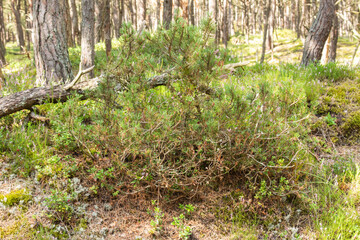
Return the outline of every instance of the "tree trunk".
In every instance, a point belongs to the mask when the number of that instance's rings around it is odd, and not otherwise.
[[[5,47],[3,41],[0,41],[0,68],[6,64],[5,53]]]
[[[15,17],[16,26],[18,41],[19,46],[21,51],[24,51],[25,49],[25,42],[22,25],[21,23],[20,6],[20,0],[17,0],[17,4],[15,1],[16,0],[12,0],[10,5]]]
[[[163,13],[163,23],[166,29],[168,29],[172,20],[172,0],[164,0]]]
[[[104,39],[104,20],[105,4],[104,4],[106,0],[95,0],[95,33],[96,43],[100,42],[101,41]]]
[[[3,42],[1,40],[0,42],[0,68],[6,64],[5,56],[5,52],[2,50],[6,48],[3,46]]]
[[[194,0],[190,0],[189,8],[190,8],[189,14],[190,16],[190,23],[193,25],[195,25],[195,13],[194,4]]]
[[[337,45],[339,33],[339,20],[337,15],[335,14],[332,30],[332,36],[330,45],[329,60],[331,62],[335,62],[336,58]],[[337,5],[336,8],[337,10]]]
[[[112,24],[114,32],[115,39],[120,37],[120,1],[118,0],[113,0],[112,3],[113,3],[112,8]]]
[[[71,2],[71,13],[72,25],[72,29],[73,41],[78,45],[82,44],[81,43],[81,37],[79,27],[78,14],[75,0],[70,0]]]
[[[111,29],[110,10],[110,0],[105,0],[105,4],[104,21],[104,36],[105,40],[106,52],[107,59],[108,61],[110,60],[111,52],[111,47],[112,49],[111,42]]]
[[[264,19],[265,23],[264,22],[263,36],[262,51],[260,63],[263,63],[265,58],[265,54],[266,46],[267,35],[269,23],[269,16],[271,9],[271,0],[268,0],[267,5],[265,9],[264,15]],[[266,4],[266,1],[265,2]]]
[[[161,23],[161,16],[160,12],[161,8],[161,2],[160,0],[156,0],[157,5],[156,12],[156,20],[157,20],[156,24],[156,28],[158,28]]]
[[[134,23],[136,31],[138,28],[138,13],[137,4],[137,0],[134,0],[134,6],[133,4],[134,8],[134,17],[135,23]]]
[[[95,6],[95,0],[82,0],[82,16],[81,47],[81,57],[82,69],[86,69],[94,65],[95,49],[94,51],[95,39],[95,10],[94,12]],[[86,74],[84,78],[94,78],[94,72],[92,71]]]
[[[30,51],[31,45],[31,34],[30,34],[32,26],[31,21],[29,19],[30,14],[31,16],[31,11],[29,11],[29,9],[28,5],[27,0],[25,0],[24,3],[24,7],[26,19],[25,18],[26,24],[25,35],[27,44],[26,45],[27,51]],[[30,9],[32,9],[31,1],[29,1],[30,3]]]
[[[66,31],[67,43],[68,47],[74,47],[75,45],[74,39],[72,33],[72,20],[70,12],[69,0],[63,0],[65,8],[64,7],[65,21]]]
[[[0,0],[0,51],[2,54],[4,56],[6,52],[5,46],[6,38],[5,24],[4,20],[3,9],[3,0]],[[3,60],[1,56],[0,55],[0,59],[5,65],[5,57]]]
[[[147,13],[147,2],[146,0],[142,0],[142,6],[141,10],[142,8],[142,14],[141,12],[142,17],[142,21],[146,21]]]
[[[306,37],[301,64],[307,66],[309,63],[314,62],[321,60],[322,51],[325,43],[330,33],[334,17],[335,17],[335,9],[333,0],[321,0],[320,5],[319,11],[315,20],[312,25],[307,37]]]
[[[124,20],[125,12],[124,4],[124,0],[119,0],[121,1],[120,4],[121,7],[119,13],[120,11],[119,22],[119,26],[121,29]]]
[[[228,18],[228,8],[229,8],[228,4],[228,0],[224,0],[223,13],[223,31],[223,43],[225,46],[226,49],[229,38],[229,30],[228,23],[229,25]]]
[[[57,83],[60,81],[65,82],[68,80],[73,78],[67,45],[65,19],[65,7],[63,1],[55,0],[33,0],[33,26],[34,54],[37,73],[37,83],[43,85]]]
[[[128,5],[130,18],[132,24],[134,25],[135,20],[134,19],[134,12],[133,7],[132,0],[130,0]]]

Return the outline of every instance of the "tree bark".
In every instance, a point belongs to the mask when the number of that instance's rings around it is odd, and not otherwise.
[[[268,32],[269,21],[269,17],[271,9],[271,0],[268,0],[267,5],[265,9],[264,18],[265,24],[264,22],[263,36],[262,51],[260,63],[263,63],[265,58],[266,43]],[[266,4],[266,1],[265,2]]]
[[[6,64],[5,55],[5,53],[3,49],[5,49],[5,48],[2,41],[0,41],[0,68],[4,65]]]
[[[99,77],[85,82],[81,82],[70,89],[65,89],[63,85],[50,86],[40,87],[30,89],[0,98],[0,118],[16,112],[21,110],[30,109],[34,106],[43,104],[47,102],[51,102],[54,103],[67,101],[68,98],[76,92],[82,94],[83,90],[96,88],[100,81]]]
[[[21,51],[24,51],[25,49],[25,42],[23,30],[21,22],[21,17],[20,10],[21,2],[22,1],[18,0],[17,1],[16,3],[15,0],[12,0],[10,5],[13,13],[15,17],[16,26],[18,41],[19,46]]]
[[[81,47],[81,57],[82,69],[86,69],[94,65],[95,49],[94,51],[95,39],[95,4],[95,0],[82,0],[82,16]],[[94,76],[93,70],[84,76],[86,78],[93,78]]]
[[[120,4],[120,0],[113,0],[112,3],[112,24],[114,32],[115,39],[120,37],[120,10],[121,12]]]
[[[51,84],[61,82],[59,81],[65,82],[68,80],[73,78],[67,45],[66,30],[64,13],[65,9],[64,2],[57,0],[33,0],[33,28],[34,54],[37,73],[37,84]]]
[[[82,44],[81,43],[81,36],[79,28],[78,14],[75,0],[70,0],[71,2],[71,10],[72,28],[72,34],[74,43],[75,43],[78,45]]]
[[[104,19],[105,5],[105,1],[107,0],[95,0],[95,31],[96,44],[104,39]]]
[[[105,0],[105,4],[104,21],[104,36],[105,40],[106,52],[107,60],[109,61],[110,59],[112,45],[111,47],[111,29],[110,10],[110,0]]]
[[[307,36],[305,42],[301,64],[306,66],[312,62],[316,62],[321,60],[322,51],[325,43],[330,33],[334,17],[335,17],[335,9],[333,0],[321,0],[320,5],[319,11],[315,20],[313,23]]]
[[[72,20],[70,12],[69,0],[63,0],[64,2],[64,6],[65,22],[66,30],[67,46],[70,47],[74,47],[75,45],[74,37],[72,34]]]
[[[337,15],[335,14],[332,30],[331,36],[332,34],[332,36],[330,44],[329,61],[331,62],[335,62],[336,60],[336,56],[337,46],[339,34],[339,20]],[[337,5],[336,8],[337,10]]]
[[[6,52],[5,46],[6,38],[5,24],[4,20],[3,9],[3,0],[0,0],[0,51],[2,54],[4,56]],[[5,57],[3,60],[1,56],[0,57],[0,61],[2,61],[4,65],[5,63]]]
[[[229,38],[229,26],[228,12],[229,6],[228,0],[224,0],[223,11],[223,24],[222,28],[223,32],[223,43],[225,46],[226,49],[227,45]]]
[[[27,0],[25,0],[24,3],[25,17],[26,27],[25,31],[26,45],[27,51],[30,51],[31,45],[31,34],[30,34],[32,26],[31,22],[29,18],[30,14],[31,16],[31,11],[29,11],[29,8]],[[30,5],[30,9],[32,8],[31,1],[29,1]]]
[[[166,29],[168,29],[172,20],[172,0],[164,0],[163,13],[163,23]]]

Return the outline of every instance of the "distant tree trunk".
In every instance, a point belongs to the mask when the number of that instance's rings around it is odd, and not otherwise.
[[[0,68],[4,65],[6,64],[5,56],[5,52],[2,50],[6,48],[3,46],[3,42],[1,40],[0,42]]]
[[[194,4],[194,0],[190,0],[190,5],[189,3],[190,11],[189,10],[190,18],[190,23],[193,25],[195,25],[195,13]]]
[[[5,51],[5,28],[4,15],[3,4],[3,0],[0,0],[0,42],[2,42],[1,46],[0,46],[3,53],[5,53],[6,49]]]
[[[296,3],[296,8],[295,23],[295,27],[297,35],[298,40],[301,36],[301,17],[302,13],[301,11],[300,0],[297,0]]]
[[[110,60],[111,52],[111,47],[112,49],[111,42],[111,29],[110,10],[110,0],[105,0],[105,4],[104,21],[104,36],[105,40],[106,52],[107,60]]]
[[[114,32],[115,38],[119,38],[120,36],[120,2],[119,0],[113,0],[112,3],[113,3],[112,8],[112,24]]]
[[[268,20],[267,41],[267,49],[273,50],[273,41],[274,23],[274,14],[275,8],[274,1],[275,0],[271,1],[271,5],[270,7]]]
[[[31,35],[30,33],[32,26],[31,22],[29,18],[29,15],[31,15],[31,10],[29,13],[28,3],[27,5],[27,0],[25,0],[24,3],[24,7],[26,19],[26,24],[25,35],[27,44],[26,45],[27,51],[30,51],[31,43]],[[32,9],[31,0],[30,2],[30,9]]]
[[[124,20],[125,12],[124,4],[124,0],[120,0],[120,5],[121,7],[119,13],[120,11],[119,21],[119,25],[121,29]]]
[[[268,0],[267,5],[266,4],[266,0],[264,5],[266,5],[264,15],[264,22],[263,36],[262,51],[260,63],[263,63],[265,58],[265,54],[266,46],[267,35],[269,23],[269,16],[271,9],[271,0]]]
[[[86,69],[94,65],[95,49],[94,51],[95,39],[95,4],[95,0],[82,0],[81,5],[82,3],[82,15],[81,30],[82,28],[81,35],[81,57],[82,69]],[[93,78],[94,76],[93,70],[91,72],[85,75],[85,78]]]
[[[163,13],[163,23],[166,29],[168,29],[172,20],[172,0],[164,0]]]
[[[134,14],[135,16],[132,2],[132,0],[130,0],[129,3],[128,8],[129,6],[129,11],[131,22],[134,26],[135,23]]]
[[[78,14],[75,0],[70,0],[71,2],[71,10],[72,28],[72,34],[74,43],[75,43],[78,45],[82,44],[81,43],[81,39],[79,27]]]
[[[156,27],[158,27],[161,23],[161,16],[160,12],[161,6],[161,2],[160,0],[156,0],[157,5],[156,12],[156,21],[157,19]]]
[[[137,4],[137,0],[134,0],[134,6],[133,4],[134,8],[134,16],[135,24],[134,22],[135,28],[136,29],[138,29],[138,13]]]
[[[73,77],[67,46],[65,19],[65,2],[58,0],[33,0],[33,26],[34,54],[37,73],[37,82],[43,85],[48,84],[57,83],[61,81],[65,82]]]
[[[65,21],[66,31],[67,43],[68,47],[74,47],[75,45],[75,44],[72,33],[72,18],[71,18],[69,2],[68,0],[63,0],[65,8],[64,7]]]
[[[105,1],[107,0],[95,0],[95,32],[96,44],[104,39],[104,23]]]
[[[320,5],[319,11],[316,18],[313,23],[307,37],[306,37],[301,64],[307,66],[309,63],[319,61],[321,58],[323,48],[326,41],[330,33],[334,17],[335,17],[335,9],[333,0],[321,0]]]
[[[331,62],[335,62],[336,58],[337,45],[339,33],[339,20],[337,15],[335,14],[332,30],[332,36],[330,45],[329,60]],[[338,8],[336,5],[336,9]]]
[[[14,13],[16,25],[17,34],[19,47],[20,47],[21,51],[24,51],[25,49],[25,42],[21,20],[20,10],[21,2],[22,1],[18,0],[17,1],[16,3],[15,0],[12,0],[10,5],[13,13]]]
[[[223,43],[227,48],[227,44],[229,39],[229,30],[228,23],[229,25],[228,18],[228,8],[229,8],[228,4],[228,0],[224,0],[223,11],[223,30]]]
[[[147,11],[147,0],[142,0],[142,21],[146,21]]]
[[[0,0],[0,51],[2,54],[4,56],[6,52],[5,45],[6,37],[5,30],[5,26],[3,12],[3,0]],[[5,59],[1,59],[1,57],[0,55],[0,60],[4,62],[2,63],[5,64]]]
[[[5,55],[6,51],[5,44],[5,27],[3,13],[3,2],[4,1],[0,0],[0,69],[5,63],[6,65]]]

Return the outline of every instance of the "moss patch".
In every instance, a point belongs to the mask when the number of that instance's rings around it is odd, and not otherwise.
[[[19,190],[15,190],[7,194],[2,195],[1,193],[0,196],[0,202],[5,205],[8,206],[12,206],[16,204],[18,204],[22,201],[23,203],[27,203],[32,197],[26,189],[21,189]]]
[[[332,85],[327,88],[325,93],[320,99],[320,103],[317,108],[317,115],[321,118],[325,119],[329,114],[336,118],[336,126],[332,126],[333,130],[337,131],[339,136],[343,136],[341,141],[338,143],[352,144],[358,142],[360,139],[360,80],[347,80],[336,85]],[[321,127],[318,122],[315,128]]]

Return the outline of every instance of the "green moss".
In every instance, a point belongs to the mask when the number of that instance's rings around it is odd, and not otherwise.
[[[360,138],[360,110],[357,111],[352,113],[351,113],[349,117],[347,118],[345,122],[342,126],[342,130],[343,129],[346,136],[352,136],[356,138]]]
[[[27,203],[32,197],[26,189],[21,189],[19,190],[15,190],[7,194],[1,195],[0,193],[0,202],[7,206],[12,206],[21,202],[22,201],[24,202],[22,203]]]

